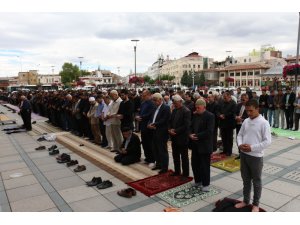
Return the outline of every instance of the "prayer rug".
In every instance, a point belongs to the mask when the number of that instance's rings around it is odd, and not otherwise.
[[[230,155],[232,156],[226,156],[226,154],[216,153],[212,154],[211,155],[211,164],[217,162],[228,159],[232,158],[236,158],[238,156],[235,154]]]
[[[236,203],[242,202],[241,201],[234,199],[229,198],[225,198],[221,200],[218,200],[215,204],[215,208],[211,211],[216,212],[251,212],[252,210],[252,205],[248,205],[242,208],[238,208],[240,209],[234,207]],[[260,208],[259,207],[259,212],[266,212],[264,209]]]
[[[207,198],[217,194],[221,191],[211,186],[209,192],[203,192],[200,187],[195,186],[194,187],[192,183],[188,183],[183,185],[182,185],[163,192],[156,195],[158,197],[171,205],[175,207],[183,207],[196,202]]]
[[[7,121],[11,121],[12,120],[5,115],[1,114],[0,115],[0,121],[3,122]]]
[[[173,172],[174,171],[170,170],[169,171],[165,173],[152,176],[136,181],[128,183],[127,184],[132,187],[146,195],[148,197],[167,190],[186,183],[194,179],[191,177],[187,177],[189,178],[183,180],[181,176],[170,176]]]
[[[229,159],[217,162],[211,164],[211,166],[224,170],[228,172],[235,172],[239,170],[240,170],[240,161],[239,159],[231,158]]]
[[[298,131],[285,130],[283,129],[277,128],[273,128],[270,130],[276,134],[276,135],[284,137],[293,137],[299,139],[300,139],[300,132]]]

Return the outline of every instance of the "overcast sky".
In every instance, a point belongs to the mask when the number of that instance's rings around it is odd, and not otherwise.
[[[79,65],[79,57],[84,57],[82,61],[82,69],[95,70],[100,65],[101,69],[108,69],[117,74],[119,66],[122,77],[128,74],[130,70],[134,70],[134,55],[132,39],[139,39],[137,50],[137,72],[145,72],[157,58],[159,54],[169,55],[171,59],[182,57],[193,51],[199,52],[200,55],[220,60],[224,59],[227,55],[226,51],[230,50],[233,56],[245,56],[254,48],[258,50],[262,44],[270,44],[283,52],[284,57],[288,54],[295,55],[298,29],[298,13],[170,13],[89,13],[10,13],[0,12],[0,76],[14,76],[21,70],[38,69],[40,73],[52,73],[52,65],[55,73],[59,72],[64,62],[71,62]]]

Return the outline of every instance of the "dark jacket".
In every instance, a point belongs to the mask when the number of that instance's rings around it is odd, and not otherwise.
[[[157,114],[156,119],[153,124],[157,127],[155,128],[157,129],[153,130],[153,134],[155,137],[156,141],[167,141],[169,137],[168,134],[168,123],[170,116],[171,112],[170,111],[170,107],[165,104],[162,104]],[[152,123],[154,115],[156,110],[154,110],[149,121],[150,125]]]
[[[175,129],[176,136],[171,136],[171,139],[173,143],[183,145],[187,145],[189,140],[189,129],[191,122],[191,113],[189,109],[187,107],[183,106],[179,109],[177,109],[175,108],[172,112],[169,122],[169,129]]]
[[[209,101],[206,106],[206,110],[210,112],[215,115],[215,127],[218,127],[218,123],[219,123],[217,115],[219,105],[218,104],[215,100],[214,102],[210,103]]]
[[[288,102],[289,106],[286,106],[287,93],[284,94],[283,99],[283,103],[285,107],[283,108],[286,110],[294,110],[294,105],[293,105],[295,101],[296,97],[295,93],[293,92],[291,92],[289,97]]]
[[[140,159],[141,155],[141,151],[140,140],[138,136],[136,134],[132,133],[131,137],[126,149],[127,153],[126,155],[128,155],[136,157],[136,159]],[[126,139],[124,139],[122,144],[121,148],[125,148]]]
[[[194,114],[194,115],[191,126],[190,134],[194,134],[198,137],[198,141],[192,141],[190,138],[191,142],[191,147],[193,151],[198,151],[198,153],[203,154],[212,153],[213,149],[213,135],[215,119],[215,116],[211,113],[206,110],[203,114]]]
[[[242,103],[238,103],[240,104],[237,104],[236,109],[235,116],[239,116],[241,108],[243,104]],[[247,115],[246,109],[245,109],[242,115],[242,117],[243,121],[242,122],[247,118],[248,118],[248,113]]]
[[[219,104],[218,110],[217,111],[217,115],[219,119],[219,127],[221,128],[225,128],[234,129],[235,127],[235,119],[236,103],[232,100],[228,102],[222,101]],[[220,115],[223,114],[225,117],[225,119],[220,119]]]
[[[139,115],[142,119],[142,121],[140,123],[140,127],[141,131],[143,131],[147,129],[147,126],[150,119],[153,113],[154,110],[155,112],[155,107],[154,103],[150,100],[145,100],[147,101],[143,101],[141,104]]]

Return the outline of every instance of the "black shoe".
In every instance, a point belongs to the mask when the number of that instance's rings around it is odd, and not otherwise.
[[[101,183],[97,185],[97,188],[100,189],[105,189],[113,186],[112,182],[108,180],[106,180]]]
[[[162,169],[157,173],[160,174],[167,173],[169,171],[166,169]]]
[[[57,147],[56,145],[52,145],[52,146],[48,148],[48,151],[51,151],[58,148]]]
[[[298,129],[293,129],[293,131],[298,131]]]
[[[45,146],[41,146],[34,149],[37,150],[43,150],[47,148]]]
[[[162,168],[159,166],[155,166],[155,167],[151,169],[153,170],[160,170]]]
[[[36,140],[40,142],[42,141],[44,141],[47,140],[43,137],[41,137]]]
[[[66,154],[63,155],[58,159],[57,160],[58,163],[66,163],[71,161],[71,159],[70,155]]]
[[[32,124],[36,124],[36,121],[33,121]]]
[[[55,149],[51,151],[50,150],[49,155],[54,155],[59,154],[59,150],[57,149]]]
[[[67,163],[67,167],[68,167],[78,164],[78,161],[76,160],[71,160],[71,161]]]
[[[284,130],[289,130],[289,128],[285,128]]]
[[[100,177],[92,177],[94,178],[90,181],[86,182],[87,186],[89,186],[89,187],[98,185],[102,183],[102,178]]]

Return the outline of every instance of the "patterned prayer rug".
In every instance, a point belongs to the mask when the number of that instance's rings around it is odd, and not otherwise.
[[[208,192],[202,192],[200,188],[201,187],[194,187],[192,183],[189,183],[182,185],[169,190],[163,192],[156,195],[158,197],[171,205],[175,207],[183,207],[196,202],[200,200],[202,200],[217,194],[221,192],[220,191],[214,187],[210,187],[210,191]]]
[[[183,180],[181,176],[170,176],[173,172],[174,171],[170,170],[166,173],[156,175],[136,181],[128,183],[127,184],[137,190],[143,193],[148,197],[164,191],[175,187],[191,181],[193,178],[191,177],[187,177],[189,178]]]
[[[215,153],[213,154],[211,154],[211,164],[217,162],[228,159],[232,158],[236,158],[238,156],[235,154],[230,155],[232,156],[226,156],[225,154]]]
[[[299,131],[283,130],[285,129],[275,128],[271,128],[271,131],[275,133],[276,135],[284,137],[293,137],[299,139],[300,139],[300,133]]]
[[[238,159],[236,160],[235,158],[231,158],[229,159],[217,162],[211,164],[211,166],[224,170],[228,172],[235,172],[239,170],[240,170],[240,160]]]

